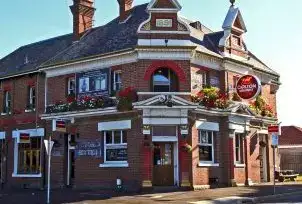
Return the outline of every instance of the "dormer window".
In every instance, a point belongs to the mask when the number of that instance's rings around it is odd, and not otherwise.
[[[161,68],[157,70],[156,70],[154,74],[153,73],[152,81],[153,85],[152,83],[153,92],[173,92],[177,91],[178,87],[177,81],[178,83],[177,77],[173,71],[167,68]]]
[[[241,38],[238,36],[233,35],[233,44],[237,46],[241,47]]]

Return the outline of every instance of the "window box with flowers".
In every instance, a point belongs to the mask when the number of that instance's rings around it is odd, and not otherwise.
[[[129,111],[133,109],[133,105],[132,103],[137,101],[138,100],[138,96],[136,90],[134,88],[130,87],[128,87],[118,92],[117,97],[118,102],[117,106],[117,110],[120,111]]]
[[[203,106],[209,109],[226,109],[230,104],[227,94],[224,94],[220,92],[219,88],[210,86],[203,88],[202,90],[195,95],[191,97],[193,102],[198,103],[199,103],[199,105]]]
[[[53,105],[48,106],[46,110],[46,113],[57,113],[73,111],[79,111],[93,109],[112,107],[116,106],[116,101],[108,97],[98,96],[84,96],[77,99],[74,95],[69,95],[67,98],[67,102],[65,103],[62,101],[58,101]]]
[[[271,106],[264,100],[262,96],[258,96],[255,101],[254,101],[250,103],[249,107],[255,114],[260,115],[263,117],[275,117],[275,115],[273,111]]]

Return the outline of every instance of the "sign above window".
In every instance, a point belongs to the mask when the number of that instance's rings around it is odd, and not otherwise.
[[[156,27],[168,27],[168,28],[172,27],[172,19],[156,19]]]
[[[239,96],[240,97],[245,100],[249,100],[254,98],[258,96],[261,90],[261,83],[259,79],[255,76],[251,75],[244,75],[246,76],[242,76],[237,82],[236,89],[236,91]]]
[[[109,69],[100,69],[102,70],[97,70],[81,73],[76,74],[77,93],[78,97],[87,96],[87,95],[92,96],[99,96],[108,95],[109,93],[108,85],[109,83]]]

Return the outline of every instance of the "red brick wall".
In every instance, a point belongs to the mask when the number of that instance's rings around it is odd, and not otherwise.
[[[116,185],[116,179],[121,178],[123,183],[126,187],[127,190],[140,190],[143,178],[143,170],[142,172],[143,164],[143,143],[144,137],[142,133],[142,121],[135,112],[130,114],[122,114],[100,117],[93,117],[82,119],[76,119],[76,123],[68,127],[76,128],[76,132],[79,133],[79,138],[76,138],[76,141],[94,141],[98,139],[101,140],[103,146],[103,134],[97,130],[98,122],[121,120],[132,120],[132,129],[127,131],[127,139],[128,145],[127,147],[129,168],[110,168],[98,167],[103,162],[103,158],[104,152],[102,152],[102,158],[86,156],[80,156],[75,158],[75,173],[74,188],[109,188],[113,189]],[[56,133],[54,138],[58,140],[62,145],[62,146],[54,150],[61,153],[61,156],[54,156],[52,160],[52,182],[54,186],[59,187],[66,185],[66,154],[64,151],[64,135],[62,134]],[[47,131],[51,130],[49,125]]]

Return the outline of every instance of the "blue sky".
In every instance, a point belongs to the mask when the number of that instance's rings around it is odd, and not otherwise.
[[[267,0],[263,1],[247,0],[237,0],[236,5],[240,8],[248,30],[245,36],[245,41],[249,49],[267,64],[280,73],[282,85],[278,93],[278,112],[283,125],[289,125],[293,124],[302,126],[302,109],[296,103],[300,103],[302,99],[302,95],[296,90],[302,86],[297,83],[301,80],[302,68],[299,62],[302,45],[302,25],[301,27],[302,14],[301,10],[302,4],[302,0],[289,0],[285,1]],[[2,1],[1,6],[0,21],[1,28],[0,49],[0,59],[22,45],[72,32],[72,17],[68,6],[72,4],[72,0],[15,0],[13,1]],[[226,14],[230,4],[228,0],[178,0],[183,7],[180,15],[193,19],[201,21],[203,24],[216,31],[221,29],[222,23]],[[96,0],[96,9],[95,26],[102,25],[117,16],[118,12],[118,5],[117,0]],[[148,2],[151,0],[134,0],[135,5]]]

